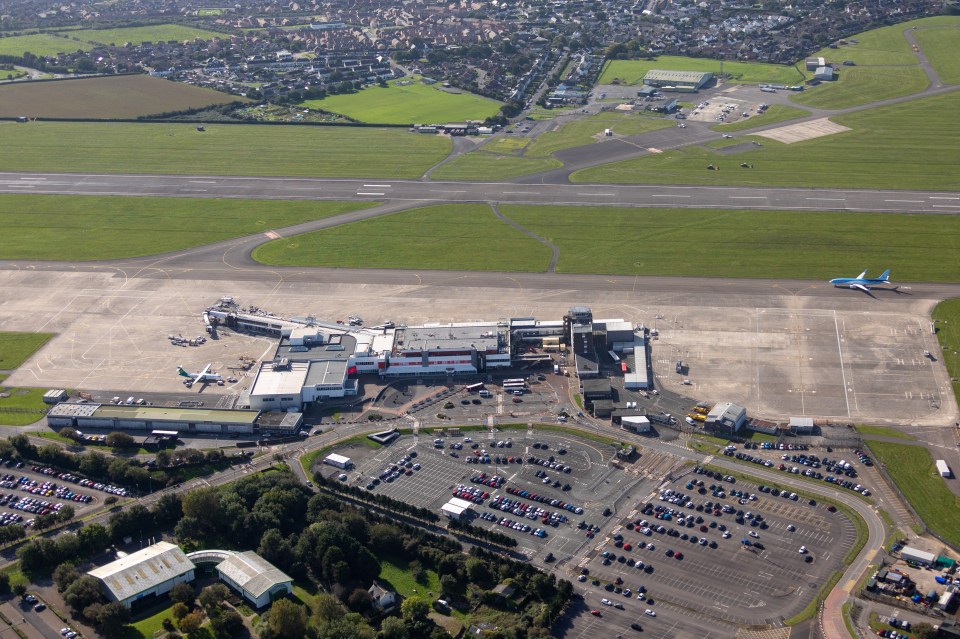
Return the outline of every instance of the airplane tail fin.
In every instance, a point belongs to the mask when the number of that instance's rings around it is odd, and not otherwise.
[[[186,372],[182,366],[177,367],[177,371],[180,376],[187,377],[193,377],[188,373]]]
[[[881,274],[879,278],[880,280],[887,281],[889,278],[890,273],[890,269],[887,269]]]

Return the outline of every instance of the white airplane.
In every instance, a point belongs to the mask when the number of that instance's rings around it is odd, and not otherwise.
[[[178,367],[177,371],[180,376],[187,378],[184,383],[188,388],[197,383],[201,383],[205,384],[222,380],[222,376],[219,374],[209,372],[212,364],[208,364],[200,373],[188,373],[182,366]]]

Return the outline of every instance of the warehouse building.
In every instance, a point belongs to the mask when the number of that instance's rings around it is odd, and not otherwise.
[[[167,593],[175,584],[193,581],[195,574],[195,565],[179,547],[173,544],[162,541],[87,573],[100,581],[102,591],[109,600],[119,602],[128,608],[152,602],[157,596]]]
[[[719,435],[730,437],[736,435],[743,427],[746,422],[746,409],[741,406],[727,402],[719,402],[709,412],[704,423],[705,429],[712,431]]]
[[[621,417],[621,427],[626,430],[636,433],[649,433],[651,430],[651,425],[650,421],[646,416],[640,415],[626,416]]]
[[[649,70],[643,79],[643,85],[655,87],[665,91],[688,92],[696,92],[708,84],[714,77],[713,72],[690,71],[655,70]]]
[[[184,433],[238,434],[268,433],[293,434],[302,426],[302,413],[272,414],[255,410],[215,409],[128,405],[60,403],[50,409],[47,414],[48,425],[55,429],[70,427],[80,430],[92,428],[115,430],[160,430]]]

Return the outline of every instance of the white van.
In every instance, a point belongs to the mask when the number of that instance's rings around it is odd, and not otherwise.
[[[125,403],[125,404],[130,405],[134,404],[135,400],[135,398],[131,396],[132,397],[128,397]]]

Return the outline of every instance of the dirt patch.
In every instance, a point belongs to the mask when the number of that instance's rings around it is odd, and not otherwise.
[[[851,130],[847,127],[835,123],[826,118],[781,127],[754,134],[787,144],[813,139]]]

